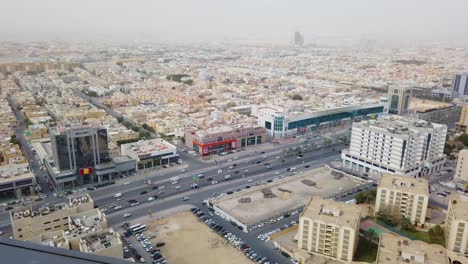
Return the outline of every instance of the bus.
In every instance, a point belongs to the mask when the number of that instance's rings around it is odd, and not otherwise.
[[[133,231],[133,229],[134,229],[138,228],[142,226],[142,224],[136,224],[134,225],[129,227],[129,229]]]
[[[142,226],[132,229],[131,229],[134,234],[139,233],[147,229],[148,228],[144,225],[140,225]]]

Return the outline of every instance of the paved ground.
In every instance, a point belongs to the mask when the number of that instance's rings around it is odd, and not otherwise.
[[[252,262],[248,259],[239,251],[210,229],[190,212],[183,212],[153,222],[149,228],[149,232],[154,233],[158,236],[152,240],[152,244],[163,242],[167,244],[161,248],[161,254],[172,264],[200,263],[211,264],[216,264],[220,263],[227,264],[247,264]]]
[[[343,188],[343,190],[348,190],[356,187],[363,183],[352,178],[345,176],[338,180],[334,179],[329,170],[325,168],[321,168],[313,170],[305,171],[301,174],[296,176],[283,179],[269,184],[258,186],[249,190],[244,191],[220,200],[216,203],[220,209],[247,225],[251,225],[263,220],[273,217],[306,204],[312,196],[326,196],[335,193],[340,192],[339,187]],[[266,188],[271,190],[276,197],[270,198],[264,198],[262,191]],[[317,186],[309,186],[303,183],[302,180],[309,180],[315,182]],[[240,198],[250,198],[252,202],[246,203],[239,203]],[[277,175],[278,176],[287,173],[287,171]]]

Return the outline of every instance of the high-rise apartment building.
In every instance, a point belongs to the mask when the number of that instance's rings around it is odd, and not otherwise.
[[[386,116],[376,120],[372,120],[357,122],[353,124],[350,148],[342,151],[342,159],[345,166],[363,173],[367,173],[373,176],[378,176],[382,173],[389,173],[410,176],[423,176],[440,169],[445,161],[445,156],[443,153],[447,131],[447,126],[428,122],[421,120],[412,120],[397,116]]]
[[[319,197],[314,197],[309,202],[300,217],[299,222],[298,247],[308,253],[321,255],[333,259],[341,261],[352,261],[359,236],[359,227],[361,215],[360,207],[331,200],[325,200]]]
[[[375,212],[376,214],[381,211],[386,211],[389,213],[401,214],[401,216],[408,218],[413,224],[424,224],[429,200],[429,188],[427,179],[421,178],[415,178],[400,176],[389,174],[383,174],[380,180],[377,190],[375,206]]]
[[[462,74],[455,74],[452,80],[452,90],[455,95],[459,97],[468,97],[468,74],[466,73]]]
[[[458,157],[457,166],[455,171],[454,180],[462,182],[468,182],[468,149],[464,149],[459,152]]]
[[[449,205],[445,222],[446,249],[459,253],[468,257],[468,201],[455,200],[451,200]]]
[[[412,88],[410,87],[402,87],[393,85],[389,87],[388,92],[390,99],[389,113],[391,114],[395,114],[400,115],[408,113],[408,112],[410,101],[412,97]]]

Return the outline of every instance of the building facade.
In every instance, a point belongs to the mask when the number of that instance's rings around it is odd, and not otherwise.
[[[317,254],[332,259],[347,262],[352,261],[359,236],[359,227],[361,215],[360,208],[357,206],[329,200],[325,200],[319,197],[314,197],[309,202],[301,215],[299,220],[298,243],[298,248],[312,254]]]
[[[382,173],[388,173],[411,176],[423,176],[439,170],[445,162],[445,156],[443,153],[447,131],[447,126],[428,122],[420,120],[412,120],[397,116],[386,116],[377,120],[373,120],[357,122],[353,124],[350,148],[342,151],[342,159],[345,166],[351,169],[377,177]]]
[[[468,202],[459,200],[450,200],[445,223],[446,248],[455,252],[459,253],[468,257]]]
[[[454,180],[462,182],[468,182],[468,149],[464,149],[459,152],[458,157],[457,166],[455,171]]]
[[[115,177],[119,175],[132,173],[136,171],[135,161],[128,157],[122,156],[111,158],[109,153],[107,133],[107,129],[99,127],[86,125],[82,126],[66,128],[59,128],[51,131],[51,154],[53,158],[53,163],[46,159],[41,160],[47,169],[52,184],[58,190],[63,190],[86,185],[94,185],[113,181]]]
[[[221,126],[200,130],[187,130],[185,134],[185,144],[191,149],[203,156],[216,154],[236,149],[257,145],[266,142],[267,138],[265,128],[256,126],[245,125],[237,127]]]
[[[456,124],[456,128],[458,132],[467,133],[468,133],[468,105],[463,105],[461,108],[460,118]]]
[[[264,107],[258,109],[251,114],[258,118],[258,125],[265,128],[268,135],[274,138],[283,138],[310,133],[323,128],[346,124],[350,124],[354,121],[358,120],[367,119],[385,113],[387,107],[387,103],[379,103],[351,106],[297,114],[293,113],[289,114],[278,108]]]
[[[452,80],[452,90],[455,96],[465,98],[463,97],[468,97],[468,74],[466,73],[462,74],[455,74]]]
[[[411,87],[407,87],[393,86],[393,85],[389,87],[388,91],[389,99],[390,99],[389,112],[391,114],[395,114],[400,115],[408,113],[408,111],[411,99],[413,95],[412,94],[412,89]]]
[[[455,105],[450,105],[450,106],[438,108],[429,109],[421,111],[416,111],[409,114],[410,117],[416,119],[423,120],[434,123],[450,125],[448,124],[454,124],[458,122],[460,118],[462,107]]]
[[[404,217],[408,218],[414,225],[421,225],[425,223],[426,216],[429,199],[429,190],[428,181],[423,178],[415,178],[386,174],[381,177],[377,190],[375,208],[375,213],[387,211],[385,213],[400,213]]]

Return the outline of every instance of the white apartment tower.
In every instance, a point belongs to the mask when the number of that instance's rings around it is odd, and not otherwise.
[[[398,212],[404,217],[408,218],[414,224],[424,224],[426,216],[429,198],[429,188],[427,179],[421,178],[415,178],[400,176],[389,174],[384,174],[380,179],[379,185],[377,189],[375,208],[375,214],[381,210],[395,210],[394,213]]]
[[[447,131],[447,126],[428,122],[420,120],[414,120],[392,115],[393,116],[385,116],[377,120],[371,120],[356,122],[353,124],[350,148],[342,151],[342,156],[343,164],[347,167],[374,176],[379,176],[383,173],[389,173],[408,176],[423,176],[435,171],[440,170],[445,161],[445,156],[443,153]]]
[[[447,213],[445,224],[446,248],[466,256],[468,257],[468,202],[459,200],[450,200],[449,207]]]
[[[360,207],[331,200],[325,200],[319,197],[314,197],[309,202],[300,217],[299,221],[298,244],[299,249],[305,250],[307,253],[321,255],[328,258],[341,261],[348,262],[352,261],[359,236],[359,225],[361,216]]]

